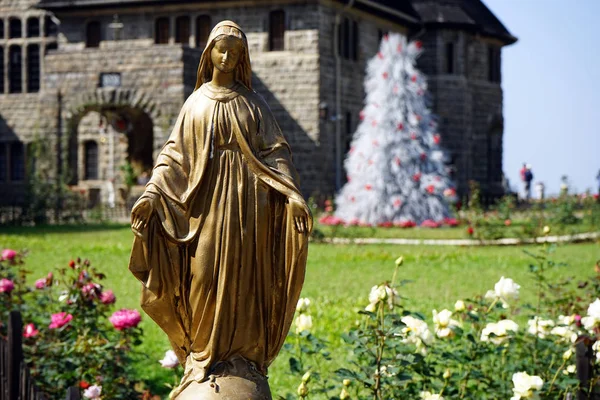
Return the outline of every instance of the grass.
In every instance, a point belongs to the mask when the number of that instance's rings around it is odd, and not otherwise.
[[[420,311],[429,317],[432,309],[452,308],[455,301],[485,293],[503,275],[512,278],[521,285],[521,302],[533,301],[533,281],[528,271],[528,266],[531,260],[523,251],[532,247],[483,247],[479,248],[459,247],[374,245],[341,245],[311,244],[306,279],[302,296],[311,298],[315,335],[328,340],[334,357],[333,370],[346,362],[346,353],[338,335],[349,330],[358,318],[356,312],[367,304],[367,297],[371,286],[390,279],[394,268],[394,260],[401,254],[406,261],[401,268],[399,278],[413,281],[401,289],[408,308]],[[32,280],[56,268],[66,266],[70,259],[79,257],[91,259],[93,265],[108,274],[103,286],[113,289],[117,297],[117,308],[139,308],[139,295],[140,285],[127,269],[129,254],[133,237],[128,227],[123,225],[101,225],[80,227],[0,228],[0,248],[30,249],[27,259],[28,268],[35,271]],[[160,368],[158,361],[169,347],[166,337],[147,317],[143,319],[145,341],[140,350],[148,356],[137,368],[139,376],[160,386],[160,382],[173,381],[172,373]],[[559,245],[553,259],[569,264],[549,271],[549,277],[579,276],[586,277],[592,274],[595,262],[600,258],[600,243]],[[274,394],[293,392],[298,384],[297,378],[290,375],[287,368],[287,359],[283,353],[270,369],[270,383]],[[440,229],[429,232],[444,232]]]

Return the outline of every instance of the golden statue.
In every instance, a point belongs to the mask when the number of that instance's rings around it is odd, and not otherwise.
[[[179,399],[271,399],[266,377],[267,369],[282,347],[291,324],[304,279],[309,234],[312,228],[312,215],[300,192],[297,172],[293,164],[290,148],[266,103],[251,87],[251,69],[246,36],[238,25],[230,21],[222,21],[212,30],[198,68],[196,89],[185,102],[172,132],[159,155],[150,180],[132,212],[132,228],[135,235],[129,269],[143,283],[141,303],[144,310],[166,333],[185,371],[180,385],[170,396]]]

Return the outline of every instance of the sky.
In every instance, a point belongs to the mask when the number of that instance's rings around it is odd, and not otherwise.
[[[516,188],[520,184],[519,171],[524,161],[531,164],[535,182],[542,181],[545,185],[547,194],[558,193],[561,176],[568,175],[571,188],[580,192],[590,189],[598,190],[596,176],[600,168],[600,28],[600,0],[482,0],[518,40],[515,44],[503,48],[502,56],[502,85],[504,93],[504,147],[503,166],[512,186]]]

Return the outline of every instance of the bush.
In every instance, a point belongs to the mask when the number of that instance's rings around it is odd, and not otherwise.
[[[26,285],[26,276],[30,273],[25,268],[24,255],[11,250],[4,250],[0,259],[0,321],[7,321],[10,311],[19,310],[24,318],[24,354],[32,376],[39,389],[52,398],[63,398],[68,387],[75,386],[87,391],[83,395],[92,399],[100,391],[104,399],[131,399],[140,398],[141,394],[137,392],[135,383],[130,380],[133,364],[137,356],[133,348],[141,343],[142,331],[139,327],[140,315],[137,310],[120,310],[110,314],[116,298],[111,290],[107,290],[99,283],[106,277],[87,260],[72,260],[66,267],[38,279],[33,287]],[[1,324],[0,335],[6,336],[6,324]]]

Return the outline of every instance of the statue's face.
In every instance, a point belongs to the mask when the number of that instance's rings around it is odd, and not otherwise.
[[[240,40],[230,36],[228,36],[216,42],[211,52],[211,60],[215,68],[224,73],[230,73],[234,71],[240,59],[242,53],[243,47]]]

